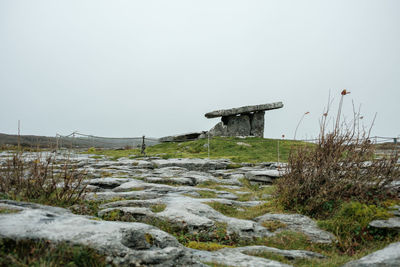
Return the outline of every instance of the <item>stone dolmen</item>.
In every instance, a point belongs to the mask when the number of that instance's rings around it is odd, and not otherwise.
[[[205,117],[210,118],[221,117],[221,121],[212,128],[209,132],[210,136],[250,136],[263,137],[264,133],[264,115],[266,110],[278,109],[283,107],[283,102],[275,102],[273,103],[240,107],[238,108],[226,109],[213,111],[205,114]]]

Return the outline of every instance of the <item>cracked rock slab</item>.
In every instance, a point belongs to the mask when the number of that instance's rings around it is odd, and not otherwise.
[[[152,226],[139,223],[134,223],[114,222],[93,220],[93,217],[87,216],[75,215],[65,209],[46,206],[30,203],[2,200],[0,202],[4,206],[21,209],[21,212],[6,215],[0,214],[0,237],[14,239],[20,239],[49,240],[55,242],[67,242],[89,246],[111,257],[115,264],[135,266],[137,265],[156,266],[177,266],[200,265],[187,250],[172,236]]]

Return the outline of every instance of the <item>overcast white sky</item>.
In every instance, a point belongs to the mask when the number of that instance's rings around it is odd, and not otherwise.
[[[304,112],[309,111],[297,133],[299,139],[318,135],[318,120],[327,101],[329,89],[338,101],[341,90],[345,88],[352,93],[345,98],[346,114],[351,117],[351,99],[361,106],[366,125],[372,120],[374,113],[378,114],[372,135],[395,136],[400,135],[400,1],[396,0],[291,0],[241,0],[182,0],[108,1],[0,0],[0,132],[13,134],[17,132],[17,122],[21,119],[21,133],[40,135],[68,134],[76,130],[88,134],[119,137],[143,135],[157,137],[180,133],[210,129],[219,119],[205,119],[204,113],[218,109],[282,101],[285,108],[266,112],[265,137],[279,137],[283,134],[292,139],[296,126]]]

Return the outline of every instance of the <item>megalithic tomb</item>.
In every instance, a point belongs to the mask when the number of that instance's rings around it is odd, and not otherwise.
[[[264,129],[265,121],[264,119],[265,111],[282,108],[284,103],[280,102],[273,102],[275,103],[263,104],[259,105],[245,106],[236,108],[220,110],[213,111],[205,114],[205,117],[212,118],[221,117],[221,121],[212,128],[208,133],[212,136],[249,136],[264,137]]]

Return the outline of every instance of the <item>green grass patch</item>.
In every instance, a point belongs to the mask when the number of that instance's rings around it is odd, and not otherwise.
[[[199,190],[200,191],[196,191],[200,196],[202,198],[216,198],[217,196],[218,195],[214,192],[213,191]]]
[[[370,222],[377,219],[387,219],[392,216],[385,208],[373,205],[369,205],[358,202],[345,202],[335,214],[329,218],[318,222],[318,226],[335,234],[338,239],[338,243],[337,244],[338,248],[344,252],[352,254],[363,246],[363,244],[376,240],[375,241],[383,240],[398,235],[398,233],[393,231],[375,228],[368,226]]]
[[[234,163],[249,162],[255,163],[262,162],[278,161],[278,139],[250,138],[222,137],[213,137],[210,141],[210,158],[224,158],[231,159]],[[172,158],[208,158],[207,139],[184,142],[169,142],[147,147],[146,152],[146,156],[160,156],[165,159]],[[99,155],[104,155],[113,159],[117,159],[121,157],[133,157],[130,155],[137,155],[141,153],[138,149],[118,150],[97,150],[89,149],[87,153]],[[299,141],[283,140],[279,140],[280,161],[286,162],[291,148],[298,146],[313,146],[310,144]],[[240,164],[230,164],[227,168],[239,168]],[[245,142],[251,146],[237,145],[240,142]]]
[[[152,205],[150,208],[152,212],[156,213],[161,212],[165,210],[166,206],[165,204],[155,204],[157,205]]]
[[[284,228],[287,226],[286,224],[276,220],[272,220],[270,221],[263,221],[261,225],[269,230],[269,231],[274,232],[279,229]]]
[[[223,204],[219,202],[208,202],[210,203],[206,203],[214,209],[227,216],[242,219],[252,219],[254,218],[274,211],[274,207],[271,203],[267,203],[250,207],[243,207],[231,205]]]
[[[9,239],[0,239],[0,266],[113,266],[106,263],[106,257],[97,253],[95,250],[84,246],[73,245],[65,243],[53,243],[49,241],[41,241],[23,240],[17,241]]]
[[[14,209],[10,209],[2,207],[0,207],[0,214],[6,214],[17,213],[21,211],[21,210]]]
[[[205,242],[191,241],[186,244],[186,247],[192,248],[193,249],[211,251],[215,251],[224,248],[231,248],[234,246],[222,245],[218,243],[209,242]]]

